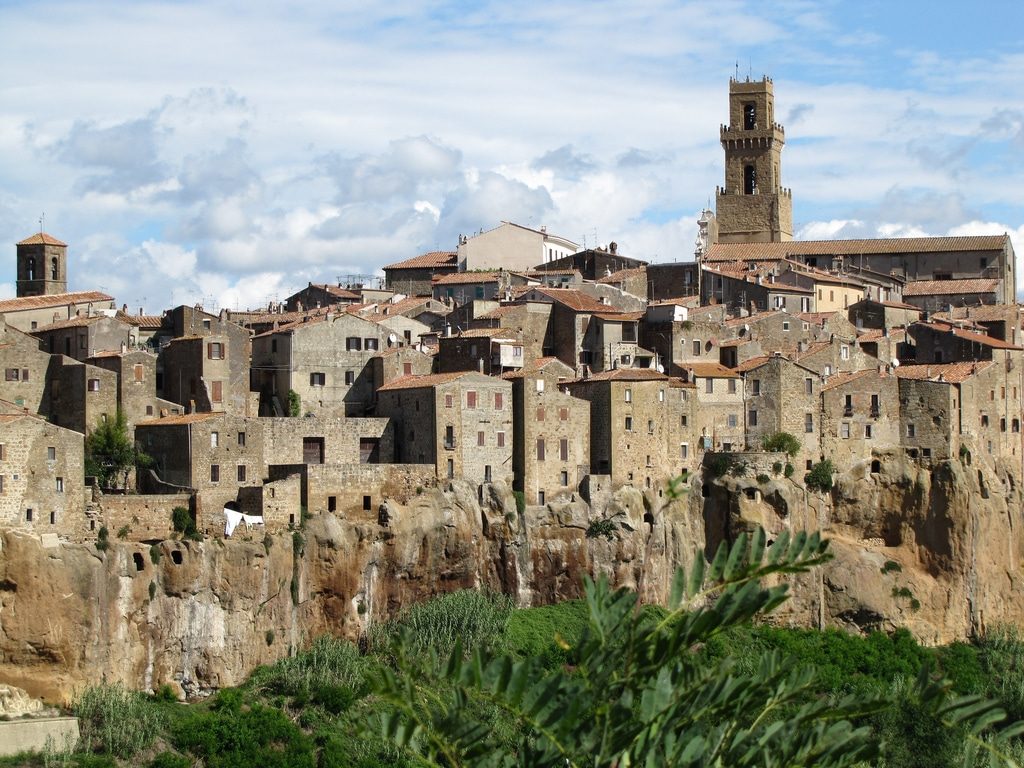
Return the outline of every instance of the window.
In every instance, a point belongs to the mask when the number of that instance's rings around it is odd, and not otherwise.
[[[536,381],[536,392],[540,393],[544,391],[545,384],[543,379],[538,378]]]
[[[664,402],[665,396],[665,391],[666,390],[662,389],[658,391],[658,401],[660,402]]]
[[[805,378],[805,394],[809,395],[813,395],[813,378]]]
[[[758,424],[758,413],[756,409],[751,409],[748,413],[748,426],[752,427],[756,427]]]
[[[56,480],[55,489],[57,493],[64,493],[64,479],[61,477],[57,477]]]
[[[470,356],[475,358],[477,355],[478,350],[477,345],[474,343],[470,345]]]
[[[134,380],[136,383],[140,383],[144,381],[144,366],[140,364],[133,365]]]
[[[754,194],[757,187],[756,170],[754,165],[746,165],[744,168],[744,194]]]
[[[850,426],[849,422],[842,422],[840,426],[840,434],[841,438],[846,439],[850,438]]]
[[[562,421],[566,421],[568,418],[568,408],[563,407],[559,409],[559,419]]]
[[[649,418],[648,423],[648,433],[650,434],[654,434],[654,420]]]
[[[705,378],[705,389],[706,393],[711,394],[714,392],[714,380],[711,378]]]
[[[5,444],[0,444],[0,461],[6,460],[5,459]]]
[[[790,325],[789,321],[784,321],[782,325],[783,325],[782,329],[784,330],[782,331],[788,332],[790,329]]]
[[[989,426],[989,419],[987,415],[982,413],[981,418],[981,427],[986,428]]]
[[[752,379],[752,396],[760,396],[761,392],[761,379]]]
[[[737,384],[736,379],[730,378],[728,381],[727,390],[729,394],[735,394],[737,391]]]
[[[1000,431],[1002,432],[1006,432],[1007,424],[1006,419],[1004,418],[1000,418]]]
[[[500,431],[496,433],[497,447],[501,448],[505,446],[505,431]]]
[[[831,364],[826,364],[824,367],[824,374],[826,377],[831,375],[832,373],[832,368]]]
[[[26,521],[28,522],[32,522],[33,518],[33,509],[31,508],[27,508],[26,511]]]
[[[811,413],[805,413],[805,422],[804,427],[805,433],[813,433],[814,429],[813,414]]]
[[[624,391],[624,398],[625,402],[632,402],[632,392],[630,388],[626,388]]]
[[[485,444],[485,431],[478,431],[477,436],[477,445],[482,448]]]
[[[364,349],[369,350],[374,350],[374,351],[379,349],[379,340],[375,338],[364,338]]]
[[[272,354],[277,352],[278,341],[276,338],[272,338],[271,341],[271,350]]]
[[[87,335],[79,335],[79,349],[86,349],[87,347],[88,339]]]
[[[220,471],[219,465],[213,463],[210,467],[210,478],[211,482],[219,482],[220,478]]]
[[[752,130],[756,129],[756,105],[751,102],[743,104],[743,115],[744,122],[743,126],[745,130]]]
[[[537,501],[538,505],[545,505],[545,490],[538,490],[537,495]]]
[[[325,372],[310,372],[310,386],[325,386],[326,377]]]
[[[360,337],[347,337],[346,342],[346,351],[360,351],[361,349],[362,341]]]
[[[850,356],[850,350],[849,346],[845,344],[840,346],[840,356],[842,360],[848,360]]]
[[[224,345],[220,342],[209,342],[207,346],[208,348],[208,359],[224,359]]]
[[[683,427],[687,427],[688,425],[688,415],[684,414],[682,415],[681,416],[681,426]]]
[[[879,394],[872,394],[871,396],[870,415],[874,417],[879,416],[880,410]]]
[[[240,447],[246,447],[246,432],[241,431],[237,433],[237,445]]]
[[[908,438],[914,438],[916,435],[916,428],[914,423],[908,423],[906,429],[906,433]]]
[[[209,330],[211,327],[211,320],[209,319],[203,319],[202,324],[204,329]]]
[[[222,381],[212,381],[212,391],[211,398],[212,402],[216,403],[220,403],[223,399],[222,388]]]
[[[49,517],[49,521],[50,525],[55,525],[56,521],[56,511],[51,511]],[[141,567],[138,566],[139,561],[141,560],[141,556],[139,553],[135,553],[133,558],[138,558],[136,561],[137,568],[141,571]]]
[[[540,422],[545,420],[545,410],[542,406],[536,409],[536,421]]]
[[[560,474],[560,482],[563,487],[568,487],[568,472],[563,470]]]
[[[865,439],[871,439],[873,436],[873,424],[865,424]]]
[[[694,339],[692,343],[692,354],[695,356],[699,356],[701,353],[701,343],[699,339]]]
[[[453,408],[453,394],[445,394],[445,408]]]
[[[689,448],[688,444],[684,443],[680,445],[681,458],[685,460],[689,458]]]
[[[403,375],[406,376],[412,375],[412,364],[409,362],[403,362]]]
[[[561,438],[559,442],[559,454],[560,460],[564,462],[568,461],[569,455],[568,444],[568,440],[565,438]]]
[[[633,420],[631,416],[626,416],[624,420],[624,427],[625,431],[630,432],[632,431],[633,424]]]
[[[495,410],[501,410],[503,407],[503,392],[495,392],[493,395],[493,404]]]
[[[445,427],[444,446],[447,449],[454,449],[456,444],[455,442],[454,429],[453,425],[448,425]]]
[[[217,448],[219,445],[219,432],[215,431],[210,432],[210,442],[211,448]]]
[[[355,377],[355,373],[351,370],[347,370],[345,373],[344,380],[345,384],[350,386],[354,384]]]
[[[48,461],[56,461],[56,448],[52,446],[47,448],[47,457]]]
[[[477,392],[473,390],[469,390],[467,393],[467,409],[475,409],[477,406]]]
[[[454,478],[454,460],[450,458],[447,461],[447,477],[450,479]]]
[[[536,442],[536,455],[537,461],[545,461],[545,442],[543,438],[538,438]]]
[[[246,465],[240,463],[237,467],[237,482],[246,482]]]
[[[1011,420],[1011,431],[1014,433],[1020,433],[1020,421],[1017,417]]]
[[[319,465],[324,463],[325,453],[325,442],[323,437],[303,437],[303,463],[309,465],[315,464]]]
[[[88,380],[87,389],[90,392],[98,392],[100,389],[100,380],[96,378],[92,378]]]
[[[728,414],[727,419],[727,426],[730,428],[736,428],[738,425],[738,418],[736,414]]]

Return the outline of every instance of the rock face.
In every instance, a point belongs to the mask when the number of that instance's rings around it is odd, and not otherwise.
[[[584,575],[606,573],[614,584],[638,589],[647,600],[664,600],[675,565],[691,556],[692,543],[703,540],[703,523],[684,500],[669,499],[667,494],[623,488],[603,513],[614,522],[611,538],[586,536],[594,514],[584,502],[573,500],[518,511],[512,493],[502,484],[487,485],[482,499],[471,485],[455,482],[442,489],[425,491],[406,506],[388,502],[386,513],[349,520],[329,514],[311,518],[301,531],[279,536],[237,535],[230,540],[164,541],[151,546],[112,540],[104,552],[91,545],[62,544],[44,549],[37,537],[8,530],[0,542],[0,678],[54,702],[68,699],[75,689],[99,679],[151,690],[167,683],[182,695],[197,695],[222,686],[239,684],[256,665],[272,662],[324,632],[357,638],[372,622],[389,618],[404,606],[441,592],[464,588],[485,588],[513,594],[522,606],[581,596]]]
[[[381,512],[354,519],[325,514],[308,520],[301,531],[278,536],[238,533],[231,540],[163,541],[151,546],[112,540],[104,552],[91,545],[41,543],[39,537],[8,531],[0,540],[0,680],[52,701],[65,700],[85,684],[105,679],[148,690],[168,683],[182,696],[240,683],[256,665],[274,661],[325,632],[354,638],[416,600],[460,588],[484,588],[509,593],[523,607],[581,596],[584,575],[606,575],[614,585],[637,589],[644,601],[665,601],[673,571],[702,549],[706,556],[744,529],[761,524],[772,538],[784,530],[822,530],[831,539],[835,560],[814,573],[793,580],[793,598],[771,619],[784,624],[889,630],[906,625],[924,642],[941,643],[980,632],[997,623],[1020,621],[1022,612],[1015,598],[1022,552],[1019,477],[1010,468],[970,457],[923,467],[896,454],[879,457],[878,466],[855,466],[839,475],[831,494],[808,491],[802,483],[773,473],[761,454],[718,477],[696,475],[680,499],[667,492],[621,488],[599,513],[577,498],[518,511],[512,493],[501,483],[478,489],[460,481],[421,493],[404,506],[389,501]],[[592,529],[597,518],[612,523]]]

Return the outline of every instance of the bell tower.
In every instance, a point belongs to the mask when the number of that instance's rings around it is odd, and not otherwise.
[[[716,189],[716,217],[718,225],[718,243],[775,242],[792,240],[792,191],[781,186],[781,155],[785,140],[784,128],[775,122],[773,86],[771,79],[764,77],[759,81],[729,79],[729,124],[720,127],[721,142],[725,156],[725,185]]]
[[[39,232],[16,244],[17,254],[17,271],[16,292],[18,297],[67,293],[67,245],[59,240],[43,232]]]

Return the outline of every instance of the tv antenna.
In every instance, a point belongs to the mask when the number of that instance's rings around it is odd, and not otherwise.
[[[45,212],[42,212],[38,220],[39,222],[39,229],[41,235],[44,231]]]

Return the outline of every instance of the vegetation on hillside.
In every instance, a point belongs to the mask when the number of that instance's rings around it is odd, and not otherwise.
[[[1003,630],[975,643],[924,649],[905,631],[859,637],[839,632],[774,628],[758,620],[785,599],[786,585],[764,586],[763,577],[803,572],[828,558],[827,545],[814,536],[781,537],[769,548],[760,532],[721,549],[711,565],[697,557],[688,572],[677,572],[668,607],[638,607],[635,593],[610,589],[605,581],[587,583],[585,600],[515,611],[507,597],[468,591],[453,593],[415,607],[374,631],[363,646],[324,636],[290,658],[256,670],[246,684],[189,706],[104,685],[84,692],[75,707],[83,722],[82,752],[55,751],[0,761],[0,765],[139,765],[160,768],[251,766],[509,766],[716,765],[920,768],[1021,764],[1020,727],[994,729],[1006,710],[1012,718],[1024,717],[1024,643],[1015,631]]]

